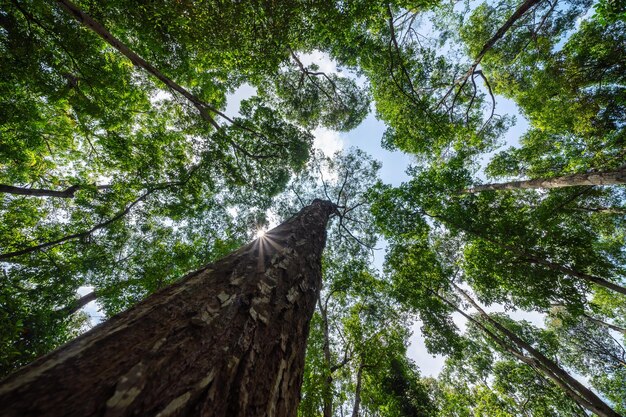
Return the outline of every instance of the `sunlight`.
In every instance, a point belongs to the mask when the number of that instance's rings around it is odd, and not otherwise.
[[[265,229],[257,229],[255,236],[255,238],[262,238],[264,237],[266,233]]]

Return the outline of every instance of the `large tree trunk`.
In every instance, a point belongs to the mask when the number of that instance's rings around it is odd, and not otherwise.
[[[575,174],[552,178],[544,179],[536,179],[479,185],[468,189],[464,189],[462,193],[475,193],[485,191],[512,190],[521,189],[547,189],[577,186],[594,186],[609,185],[626,184],[626,169],[616,170],[616,171]]]
[[[308,330],[321,285],[321,254],[325,244],[327,220],[336,207],[331,203],[317,200],[294,217],[255,241],[215,263],[190,274],[174,284],[154,294],[139,304],[10,376],[0,386],[0,416],[44,416],[295,416],[299,400]]]

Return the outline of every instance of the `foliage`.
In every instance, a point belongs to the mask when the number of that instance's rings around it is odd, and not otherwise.
[[[109,37],[82,23],[56,3],[39,0],[5,0],[0,9],[0,256],[3,276],[0,286],[0,374],[5,374],[60,345],[88,327],[83,313],[71,314],[79,287],[92,289],[105,316],[116,314],[191,271],[232,251],[269,224],[285,219],[318,197],[336,203],[323,262],[324,284],[311,325],[299,415],[446,416],[581,415],[588,406],[537,363],[539,353],[565,373],[582,375],[618,413],[626,413],[623,334],[626,323],[626,209],[624,185],[563,187],[549,190],[467,191],[484,180],[537,179],[624,170],[626,111],[626,33],[623,5],[618,1],[498,0],[484,2],[398,1],[383,3],[366,0],[346,2],[80,1],[76,5],[111,32]],[[380,163],[357,148],[331,156],[312,149],[315,128],[351,131],[367,116],[371,106],[386,127],[381,146],[411,154],[410,180],[394,188],[377,180]],[[406,352],[415,318],[430,352],[447,355],[446,367],[438,378],[423,379]],[[502,97],[512,100],[530,126],[517,142],[502,146],[515,118],[499,112]],[[325,52],[337,65],[338,73],[326,73],[304,59],[310,52]],[[224,113],[228,99],[241,86],[251,87],[256,94],[241,101],[237,115]],[[513,319],[501,312],[527,311],[547,318],[544,328]],[[378,245],[388,246],[383,273],[371,266]],[[129,50],[144,60],[129,59]]]

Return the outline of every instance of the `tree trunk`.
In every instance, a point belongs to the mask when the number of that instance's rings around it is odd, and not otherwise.
[[[481,232],[461,226],[456,223],[452,222],[445,218],[438,217],[448,224],[460,229],[468,233],[493,244],[512,253],[521,259],[535,264],[542,265],[552,270],[557,271],[570,276],[579,278],[586,281],[603,287],[622,294],[626,295],[626,288],[620,285],[597,276],[588,274],[580,271],[548,260],[543,257],[528,252],[515,246],[505,244],[498,241]]]
[[[97,299],[97,296],[94,290],[76,299],[72,304],[68,306],[63,309],[63,313],[68,316],[73,314],[79,311],[89,303]]]
[[[333,411],[333,379],[332,358],[330,348],[329,326],[327,312],[326,308],[319,303],[319,307],[322,318],[323,332],[324,340],[323,349],[324,359],[328,373],[324,379],[324,392],[322,393],[323,401],[323,417],[332,417]]]
[[[149,63],[133,51],[121,41],[114,36],[102,25],[69,0],[56,0],[57,3],[69,14],[79,22],[90,29],[105,41],[129,59],[136,66],[142,68],[157,78],[170,88],[180,94],[192,103],[199,112],[203,119],[212,124],[216,129],[220,127],[211,116],[208,111],[222,115],[216,108],[203,101],[163,74],[155,67]]]
[[[147,191],[111,218],[95,225],[89,229],[81,232],[70,234],[55,240],[46,242],[38,245],[28,247],[14,251],[0,254],[0,261],[5,261],[10,258],[31,253],[61,244],[68,241],[85,238],[100,229],[104,228],[125,216],[132,210],[132,208],[144,200],[158,189],[155,188]]]
[[[583,314],[584,318],[585,317],[589,320],[606,327],[610,329],[623,334],[626,335],[626,328],[621,327],[604,321],[596,318],[588,314],[584,313]]]
[[[360,408],[361,399],[362,373],[364,366],[362,359],[358,367],[356,384],[355,393],[355,397],[352,415],[352,417],[358,417]]]
[[[81,187],[76,185],[68,187],[65,190],[59,191],[47,189],[30,188],[18,187],[4,184],[0,184],[0,193],[6,193],[10,194],[31,196],[44,197],[70,198],[74,198],[76,191]]]
[[[616,171],[575,174],[546,179],[537,179],[478,185],[472,188],[464,189],[462,193],[475,193],[485,191],[510,190],[523,189],[547,189],[577,186],[592,186],[609,185],[626,184],[626,170],[622,169]]]
[[[464,86],[467,82],[474,74],[481,73],[477,69],[487,52],[492,49],[495,44],[502,38],[503,38],[510,28],[533,7],[541,2],[541,0],[524,0],[507,20],[494,34],[483,46],[481,50],[475,58],[472,64],[463,76],[455,80],[454,83],[439,102],[436,107],[439,108],[441,105],[455,89],[455,86],[459,85]],[[483,75],[483,79],[487,82],[486,78]],[[491,92],[490,87],[488,92]]]
[[[474,72],[486,54],[508,31],[518,20],[534,6],[541,2],[541,0],[526,0],[522,3],[521,3],[511,16],[507,20],[483,46],[481,50],[475,59],[469,71],[467,78]]]
[[[38,360],[10,376],[0,385],[0,416],[44,416],[295,416],[299,400],[309,323],[321,285],[321,255],[325,242],[327,220],[336,207],[330,202],[316,200],[294,217],[258,239],[217,262],[192,273],[50,354]]]

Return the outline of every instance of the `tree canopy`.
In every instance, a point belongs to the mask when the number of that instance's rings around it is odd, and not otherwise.
[[[92,326],[83,306],[94,300],[106,320],[195,269],[219,259],[319,198],[335,203],[323,259],[323,282],[309,336],[299,416],[618,416],[626,413],[626,11],[619,1],[493,0],[482,2],[410,1],[175,1],[3,0],[0,13],[0,374],[4,376],[77,336]],[[382,137],[360,136],[359,140],[380,142],[379,152],[369,155],[358,146],[331,154],[315,145],[321,131],[350,134],[372,113],[385,130]],[[389,151],[410,156],[405,182],[383,183],[380,173]],[[420,372],[428,359],[409,354],[418,337],[431,353],[446,356],[441,373],[424,377]],[[325,71],[325,62],[334,62],[337,71]]]

